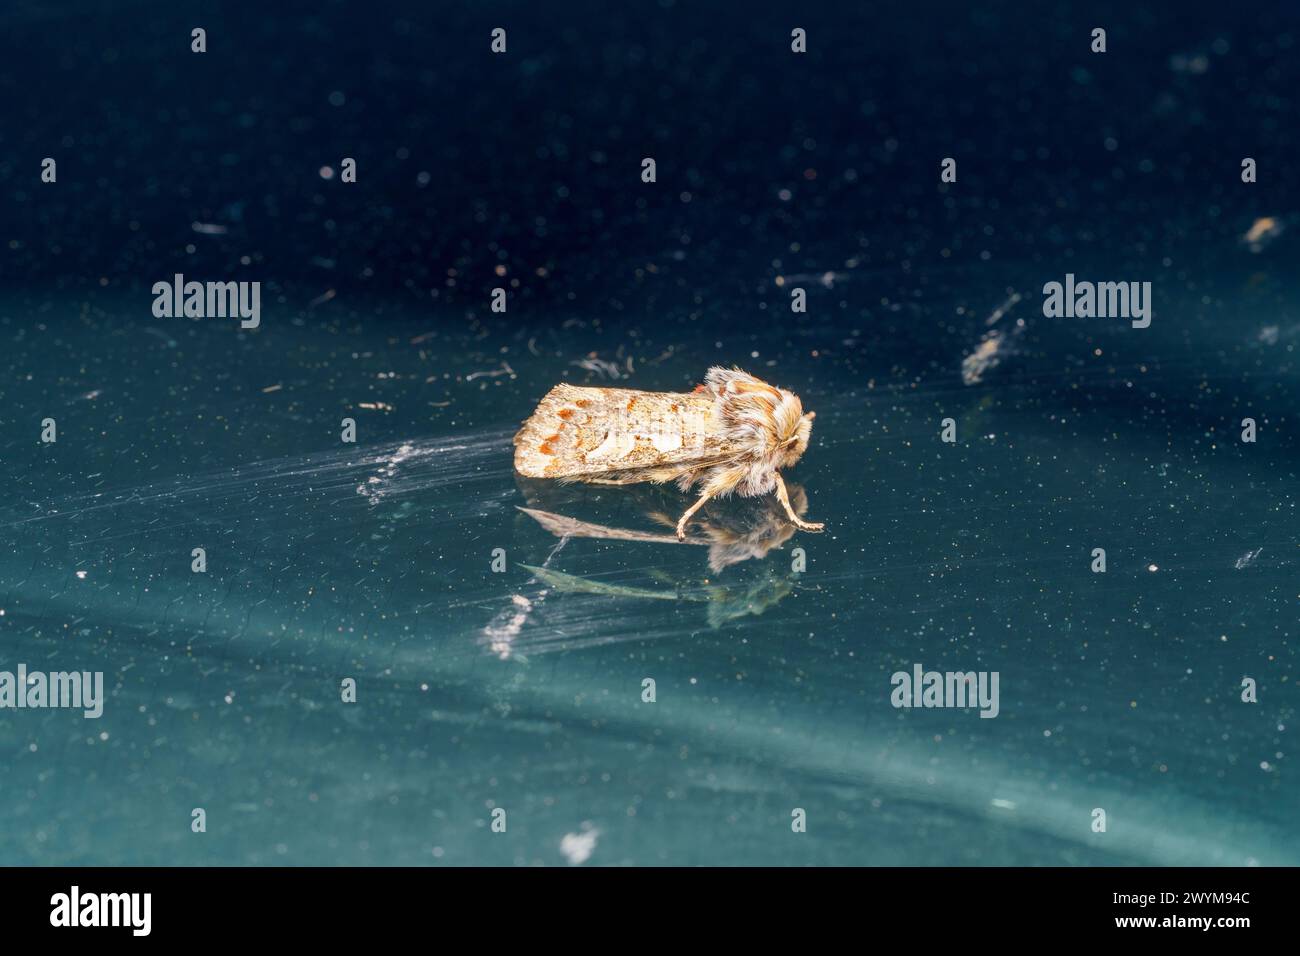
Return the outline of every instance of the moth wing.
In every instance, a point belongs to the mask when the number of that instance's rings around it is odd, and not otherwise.
[[[623,389],[590,388],[561,384],[549,391],[515,437],[515,469],[525,477],[580,480],[600,475],[625,481],[648,480],[665,481],[694,468],[731,459],[741,451],[722,440],[712,395],[647,392]]]

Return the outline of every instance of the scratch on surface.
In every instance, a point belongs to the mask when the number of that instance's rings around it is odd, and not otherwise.
[[[502,375],[510,375],[512,376],[516,374],[507,362],[503,362],[500,368],[495,370],[476,371],[467,375],[465,381],[472,381],[481,377],[496,377]]]

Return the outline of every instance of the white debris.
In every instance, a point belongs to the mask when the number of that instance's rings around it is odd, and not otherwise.
[[[560,845],[561,852],[571,865],[579,865],[587,861],[591,856],[596,846],[600,831],[585,823],[583,832],[566,834],[562,839]]]
[[[1001,363],[1000,352],[1006,339],[1001,331],[994,331],[987,334],[972,353],[963,359],[961,369],[963,384],[970,385],[979,383],[986,372]]]
[[[1247,232],[1241,237],[1241,241],[1246,244],[1252,253],[1258,253],[1283,233],[1285,227],[1281,220],[1274,217],[1260,217],[1255,221]]]
[[[1236,560],[1234,565],[1235,569],[1240,570],[1253,565],[1262,551],[1261,547],[1252,552],[1248,551]]]
[[[961,369],[963,384],[968,385],[979,384],[985,373],[999,365],[1005,356],[1011,352],[1010,342],[1020,336],[1025,328],[1024,320],[1019,320],[1011,326],[1009,330],[992,328],[1023,298],[1018,292],[1012,292],[1003,303],[992,312],[983,324],[991,329],[983,336],[973,352],[963,359]]]

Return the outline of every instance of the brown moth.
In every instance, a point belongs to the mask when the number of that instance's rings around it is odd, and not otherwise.
[[[735,368],[712,367],[693,393],[674,393],[557,385],[546,395],[515,437],[514,469],[526,477],[605,484],[660,483],[675,481],[683,492],[699,485],[700,495],[676,523],[676,537],[682,541],[691,517],[711,498],[737,493],[745,498],[775,492],[790,522],[804,531],[822,531],[823,525],[803,521],[793,508],[779,469],[795,465],[807,448],[815,412],[804,413],[798,397]]]

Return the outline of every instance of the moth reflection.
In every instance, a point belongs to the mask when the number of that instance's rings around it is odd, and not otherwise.
[[[745,579],[723,583],[703,582],[697,585],[682,584],[661,573],[651,575],[661,580],[662,587],[639,587],[613,584],[538,566],[521,565],[542,582],[559,592],[601,595],[617,598],[703,603],[707,605],[706,614],[710,626],[715,629],[732,620],[749,615],[760,615],[794,591],[797,575],[782,576],[767,565]]]
[[[677,537],[675,515],[680,498],[657,486],[590,489],[518,477],[518,485],[527,503],[518,510],[558,540],[545,556],[515,565],[530,575],[481,631],[479,645],[501,660],[525,660],[543,653],[586,648],[680,632],[680,625],[653,612],[653,602],[673,602],[684,610],[699,606],[712,629],[748,615],[760,615],[799,588],[804,556],[795,551],[790,562],[763,559],[792,538],[797,530],[775,496],[710,500],[684,540]],[[707,571],[675,575],[660,567],[643,569],[637,582],[613,582],[603,573],[572,573],[584,560],[567,546],[576,539],[707,548]],[[788,496],[792,507],[801,515],[809,505],[805,489],[791,483]],[[566,600],[579,595],[602,596],[610,601]]]
[[[652,489],[629,489],[619,495],[623,503],[641,516],[651,527],[640,529],[578,518],[554,509],[570,510],[568,502],[551,500],[563,496],[552,493],[555,486],[529,482],[523,489],[530,506],[518,506],[520,510],[558,538],[583,538],[708,547],[708,568],[714,573],[748,560],[766,558],[770,551],[780,548],[795,535],[797,527],[789,522],[782,503],[773,496],[715,499],[704,506],[684,540],[673,533],[677,523],[663,494]],[[803,516],[808,508],[808,497],[802,485],[788,483],[790,503],[797,515]]]

